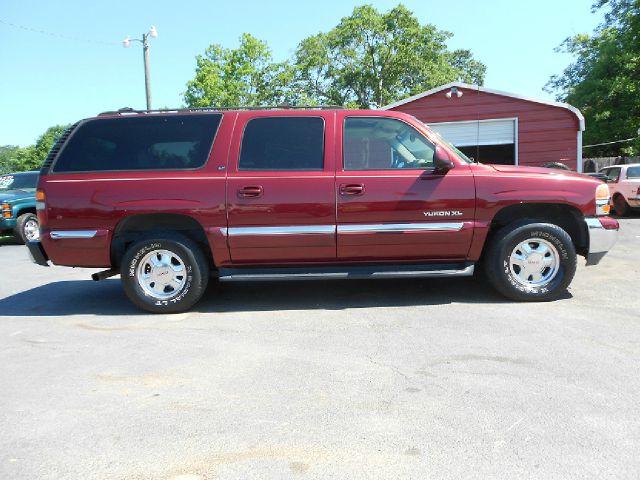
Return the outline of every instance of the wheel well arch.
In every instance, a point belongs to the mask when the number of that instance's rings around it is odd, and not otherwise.
[[[589,242],[588,232],[584,220],[584,214],[576,207],[565,204],[543,203],[523,203],[521,204],[516,204],[505,207],[498,211],[491,222],[487,243],[495,232],[501,228],[515,222],[524,223],[537,222],[554,224],[560,227],[568,233],[574,244],[577,253],[584,255],[588,254]]]
[[[189,215],[168,213],[133,214],[120,220],[116,226],[112,237],[110,254],[112,267],[118,268],[125,252],[131,244],[143,238],[147,237],[154,232],[178,232],[194,241],[202,250],[211,267],[215,269],[210,246],[204,228],[199,222]]]
[[[23,207],[19,208],[17,212],[16,217],[18,217],[24,214],[29,213],[36,215],[37,215],[37,212],[35,206],[33,207]]]

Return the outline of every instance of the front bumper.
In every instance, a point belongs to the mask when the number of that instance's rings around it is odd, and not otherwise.
[[[589,217],[584,219],[587,227],[589,238],[589,248],[586,265],[588,266],[598,264],[600,261],[613,246],[616,242],[618,237],[619,223],[614,219],[610,217]]]
[[[49,266],[48,262],[49,259],[40,241],[38,240],[34,240],[32,241],[28,241],[26,245],[27,245],[32,261],[37,264],[43,266]]]
[[[12,217],[13,218],[4,218],[0,217],[0,231],[11,230],[15,229],[16,223],[16,218]]]

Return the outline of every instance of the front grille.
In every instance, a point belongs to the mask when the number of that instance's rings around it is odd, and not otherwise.
[[[64,144],[68,138],[80,122],[77,122],[64,131],[55,143],[49,152],[41,168],[40,175],[44,175],[48,174],[51,167],[54,161],[61,149]]]

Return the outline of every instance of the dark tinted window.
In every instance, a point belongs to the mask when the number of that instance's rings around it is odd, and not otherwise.
[[[316,117],[267,117],[253,119],[246,124],[242,144],[239,165],[240,170],[322,170],[323,164],[324,122],[322,118]]]
[[[400,169],[422,169],[434,167],[434,145],[415,129],[401,121],[389,118],[377,117],[352,117],[345,120],[344,129],[343,152],[345,170],[377,170]]]
[[[35,189],[37,185],[38,177],[39,176],[38,172],[29,172],[27,173],[10,174],[8,175],[0,176],[0,190],[27,189]]]
[[[53,172],[107,171],[112,170],[154,170],[191,169],[201,167],[206,161],[221,118],[219,114],[213,115],[199,114],[201,115],[149,116],[138,116],[92,120],[81,125],[74,133],[62,151],[53,168]]]

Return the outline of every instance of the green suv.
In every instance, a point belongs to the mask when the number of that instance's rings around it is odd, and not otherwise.
[[[24,243],[30,240],[35,240],[39,238],[39,226],[36,214],[36,200],[35,195],[39,172],[33,171],[0,175],[0,234],[9,233],[14,235],[16,239]]]

